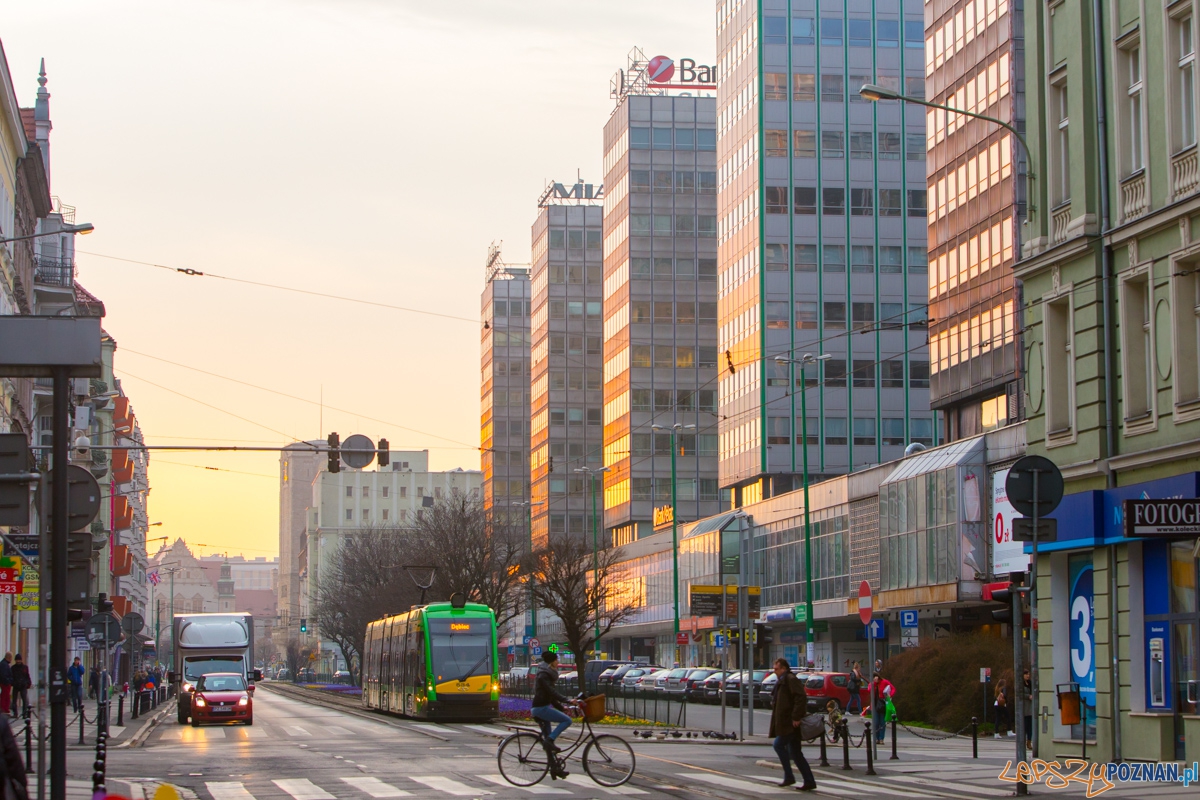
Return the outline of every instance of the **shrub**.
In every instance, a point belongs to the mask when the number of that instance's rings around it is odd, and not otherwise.
[[[928,640],[916,648],[907,649],[886,661],[884,676],[896,686],[896,707],[900,720],[924,723],[942,730],[957,731],[969,725],[972,717],[979,717],[979,723],[992,722],[994,691],[999,679],[1005,678],[1010,688],[1010,703],[1015,701],[1012,685],[1012,645],[1010,639],[986,633],[965,633],[942,639]],[[982,667],[992,668],[992,680],[987,684],[986,717],[982,716],[985,710],[984,687],[978,679]]]

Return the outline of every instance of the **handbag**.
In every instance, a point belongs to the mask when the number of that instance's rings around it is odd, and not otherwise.
[[[813,740],[820,736],[824,735],[825,725],[825,718],[823,714],[815,713],[806,716],[802,720],[798,730],[801,739],[805,741]]]

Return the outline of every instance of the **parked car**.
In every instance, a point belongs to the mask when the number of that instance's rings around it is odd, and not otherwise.
[[[560,672],[557,683],[560,692],[567,694],[573,694],[579,692],[578,683],[578,672],[574,670]]]
[[[634,663],[629,661],[596,659],[588,661],[585,667],[584,676],[585,691],[590,693],[604,688],[610,685],[612,672],[619,666]],[[600,678],[606,674],[608,678],[604,680]]]
[[[726,705],[738,705],[738,694],[742,689],[742,683],[748,673],[753,684],[753,701],[756,706],[763,705],[761,685],[768,673],[763,670],[755,670],[750,672],[744,671],[738,671],[731,674],[727,679],[725,684],[726,698]]]
[[[683,694],[688,701],[704,700],[704,684],[707,679],[718,672],[718,670],[708,668],[690,669],[683,678],[675,679],[668,679],[667,692]]]
[[[844,709],[848,705],[850,697],[848,686],[850,677],[848,673],[826,672],[811,672],[803,675],[808,701],[808,708],[810,712],[824,710],[829,700],[833,700],[837,702],[839,708]],[[859,691],[863,709],[869,707],[869,687],[865,686]]]
[[[630,688],[638,685],[640,679],[644,676],[649,677],[655,675],[659,670],[657,667],[633,667],[626,670],[622,673],[619,671],[621,685],[627,688]],[[614,675],[614,683],[618,680]]]
[[[679,672],[681,668],[664,669],[655,674],[654,690],[661,693],[665,693],[668,682],[671,674]],[[686,674],[686,669],[682,671]]]
[[[669,671],[666,681],[665,687],[665,691],[670,694],[683,694],[686,688],[686,680],[692,673],[698,671],[692,668],[677,668]]]
[[[721,684],[727,673],[723,672],[716,672],[711,675],[704,681],[703,698],[704,702],[709,703],[719,703],[721,695]]]
[[[656,678],[660,671],[649,671],[636,679],[633,689],[638,692],[653,692]]]
[[[637,677],[644,675],[647,668],[661,669],[661,666],[636,663],[629,663],[617,667],[611,678],[611,684],[614,686],[623,686],[624,676],[632,670],[642,670],[637,673]]]
[[[597,688],[602,691],[612,685],[612,679],[618,667],[614,666],[605,669],[599,673],[596,679]]]
[[[333,675],[333,683],[338,684],[353,684],[353,679],[351,673],[347,670],[336,670]]]

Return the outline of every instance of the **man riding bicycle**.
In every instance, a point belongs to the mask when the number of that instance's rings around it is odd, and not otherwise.
[[[562,750],[553,742],[572,724],[572,719],[566,712],[566,706],[577,707],[577,703],[558,692],[555,686],[558,676],[556,665],[558,658],[555,652],[545,651],[542,656],[543,663],[538,667],[532,704],[531,713],[534,718],[549,723],[558,723],[548,735],[547,747],[556,754]],[[555,767],[555,777],[566,777],[568,773]]]

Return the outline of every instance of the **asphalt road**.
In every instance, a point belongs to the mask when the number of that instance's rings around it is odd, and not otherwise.
[[[140,746],[113,747],[108,754],[109,789],[128,784],[134,800],[151,797],[158,783],[168,782],[180,787],[183,800],[374,800],[378,798],[527,798],[533,795],[554,795],[565,798],[717,798],[739,800],[769,796],[802,796],[774,785],[782,778],[766,740],[750,744],[713,744],[634,741],[638,772],[629,784],[611,790],[593,783],[576,758],[569,763],[571,777],[565,782],[548,780],[528,789],[511,786],[500,776],[495,757],[498,743],[508,731],[500,725],[439,725],[312,705],[301,699],[260,689],[255,700],[255,726],[206,726],[197,729],[176,724],[173,714],[157,725]],[[886,782],[864,783],[860,749],[855,755],[855,773],[817,769],[818,795],[862,799],[932,797],[936,784],[914,773]],[[942,790],[939,796],[981,798],[1010,796],[1011,788],[980,779],[977,792]],[[944,781],[952,767],[946,745],[930,744],[928,756]],[[967,791],[976,783],[973,775],[960,771],[958,786]],[[811,761],[816,762],[816,749],[805,748]]]

